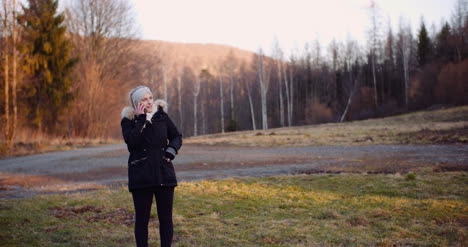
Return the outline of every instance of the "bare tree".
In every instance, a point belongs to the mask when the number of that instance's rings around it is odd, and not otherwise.
[[[12,149],[15,136],[17,127],[17,59],[18,61],[17,49],[18,25],[16,21],[17,11],[17,1],[13,0],[12,13],[12,22],[11,20],[12,26],[12,98],[13,114],[13,118],[11,132],[9,137],[8,146],[8,150]]]
[[[219,84],[220,103],[220,112],[221,128],[221,132],[224,133],[225,133],[224,111],[224,89],[223,85],[224,83],[223,78],[223,74],[222,67],[217,67],[217,77]]]
[[[153,49],[145,49],[145,53],[141,54],[138,54],[138,60],[135,64],[135,72],[137,71],[138,75],[134,78],[144,83],[154,90],[160,86],[159,80],[158,76],[160,75],[161,69],[163,62],[162,63],[163,57],[158,52],[157,47]]]
[[[283,81],[287,81],[286,80],[287,75],[283,75],[284,71],[283,51],[282,51],[280,46],[278,40],[275,39],[273,45],[273,57],[275,60],[277,73],[279,101],[280,123],[280,124],[283,128],[285,125],[284,107],[283,98]],[[283,80],[283,76],[284,78],[285,80]]]
[[[206,97],[202,97],[201,100],[201,105],[202,125],[201,134],[203,135],[207,133],[207,123],[206,106]],[[200,82],[203,83],[203,81]]]
[[[468,47],[467,43],[468,41],[468,35],[464,27],[468,25],[468,0],[457,0],[453,10],[452,19],[452,24],[455,40],[456,54],[458,62],[461,62],[464,53],[468,53],[467,47]]]
[[[230,111],[230,123],[231,123],[236,120],[235,119],[235,109],[234,89],[236,77],[236,75],[238,72],[238,62],[232,50],[230,50],[224,62],[224,68],[227,73],[227,75],[229,79],[229,89]]]
[[[340,122],[344,121],[351,105],[356,92],[359,88],[359,79],[361,75],[362,67],[359,61],[361,55],[359,51],[360,50],[356,41],[348,40],[345,46],[343,61],[345,70],[345,76],[343,85],[344,91],[345,96],[347,97],[347,101],[346,106],[340,118]]]
[[[371,26],[370,31],[370,45],[370,56],[372,72],[372,78],[374,86],[374,91],[375,107],[379,106],[378,105],[378,94],[377,85],[376,72],[377,54],[379,47],[380,30],[379,29],[380,24],[379,15],[378,11],[379,11],[378,7],[375,0],[371,0],[370,9]]]
[[[179,124],[180,128],[183,128],[183,122],[182,103],[182,80],[183,70],[183,66],[178,66],[175,68],[176,80],[177,93],[178,103],[178,107],[179,119],[180,123]]]
[[[288,62],[287,66],[283,66],[284,81],[286,90],[287,104],[287,108],[288,126],[291,127],[292,125],[293,110],[294,94],[294,71],[293,71],[296,66],[294,57],[292,56],[289,63]],[[289,72],[289,77],[288,74],[288,70]]]
[[[107,127],[112,119],[105,114],[113,103],[101,97],[105,91],[111,89],[117,89],[114,85],[122,76],[129,61],[129,55],[133,47],[132,41],[137,35],[132,6],[128,0],[69,0],[66,11],[66,24],[75,47],[75,52],[80,58],[76,71],[75,90],[79,92],[73,122],[81,127],[76,130],[80,136],[96,136],[105,135]]]
[[[11,125],[10,124],[10,114],[9,112],[10,108],[10,104],[9,102],[10,98],[9,94],[10,90],[9,88],[10,84],[9,75],[9,45],[10,47],[9,40],[10,42],[9,35],[10,37],[9,28],[10,24],[9,22],[11,18],[11,10],[10,1],[4,0],[2,5],[3,9],[2,17],[3,23],[2,27],[3,45],[3,50],[2,48],[4,64],[3,62],[4,78],[4,91],[5,103],[4,108],[5,114],[4,137],[8,147]]]
[[[358,81],[360,74],[359,72],[358,76],[355,77],[357,78],[352,78],[353,81],[351,81],[350,85],[352,85],[352,87],[348,95],[348,98],[346,106],[341,117],[340,118],[340,122],[343,122],[346,117],[350,107],[352,103],[352,100],[358,88]]]
[[[197,75],[195,80],[194,83],[193,91],[194,101],[193,108],[194,106],[193,114],[194,112],[194,136],[196,136],[198,135],[197,122],[197,102],[201,87],[200,75]]]
[[[258,129],[256,127],[255,114],[253,102],[252,97],[252,87],[253,89],[255,75],[251,75],[253,74],[250,70],[249,72],[245,63],[241,63],[243,64],[240,67],[240,72],[242,83],[247,92],[247,94],[249,102],[250,113],[252,125],[252,129],[254,130]]]
[[[319,96],[319,84],[321,81],[319,77],[317,75],[321,68],[322,62],[321,46],[319,41],[316,38],[315,40],[306,45],[304,48],[306,54],[306,58],[307,62],[311,64],[310,71],[310,76],[312,76],[311,81],[311,97],[313,100],[317,100]],[[316,74],[313,77],[312,74]]]
[[[19,26],[16,20],[17,12],[17,0],[2,0],[2,13],[0,13],[0,18],[3,23],[2,27],[3,47],[2,51],[4,63],[3,62],[4,76],[4,86],[5,106],[4,104],[5,116],[4,123],[5,139],[8,153],[12,150],[17,128],[17,67],[18,57],[17,52],[18,26]],[[14,111],[10,119],[10,107]],[[11,71],[10,70],[10,61],[12,66]],[[11,92],[11,103],[10,100],[10,90]],[[11,74],[11,82],[10,80],[10,72]],[[11,54],[11,62],[10,59],[10,52]],[[12,87],[10,89],[10,82]]]
[[[175,63],[173,59],[174,54],[172,54],[170,50],[158,50],[158,55],[161,59],[160,67],[159,69],[161,73],[162,79],[163,85],[162,83],[163,89],[162,88],[163,94],[163,99],[167,102],[169,101],[168,96],[168,86],[169,80],[174,77],[173,75],[174,73]]]
[[[291,127],[293,123],[292,122],[293,114],[294,106],[293,108],[294,96],[294,79],[295,69],[297,66],[297,59],[295,54],[291,53],[289,60],[289,61],[282,66],[283,71],[284,85],[286,97],[287,109],[287,113],[288,127]]]
[[[339,57],[342,52],[342,47],[341,43],[339,43],[334,39],[333,39],[328,48],[329,52],[329,54],[331,57],[331,65],[332,69],[331,80],[332,87],[336,89],[338,83],[337,80],[338,80],[337,75],[339,68],[341,64],[340,57]],[[326,90],[331,92],[336,92],[336,90]],[[334,93],[332,97],[332,98],[336,99],[335,93]]]
[[[270,66],[269,66],[267,61],[265,61],[265,56],[263,52],[261,48],[256,56],[256,68],[258,77],[258,81],[260,86],[261,101],[262,117],[262,129],[266,130],[267,128],[268,130],[268,124],[267,101],[267,93],[269,88],[270,80]]]
[[[410,58],[412,39],[411,29],[410,25],[404,23],[403,19],[400,18],[398,38],[398,48],[401,55],[401,59],[402,59],[401,63],[403,67],[404,89],[405,100],[405,104],[408,108],[409,100],[409,70]]]
[[[162,66],[161,66],[163,81],[163,97],[166,102],[168,101],[168,91],[167,93],[168,88],[167,85],[168,87],[169,74],[169,70],[171,67],[167,62],[163,62]]]

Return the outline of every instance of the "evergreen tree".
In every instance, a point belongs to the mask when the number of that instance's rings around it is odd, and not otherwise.
[[[26,59],[25,70],[31,75],[31,81],[26,88],[28,103],[30,107],[28,116],[33,120],[33,124],[41,131],[44,130],[50,133],[54,131],[61,119],[59,117],[72,101],[73,97],[71,90],[71,84],[70,73],[73,66],[76,62],[76,59],[71,57],[72,46],[66,36],[66,28],[63,24],[64,18],[64,14],[57,14],[58,1],[54,0],[29,0],[27,6],[23,6],[23,12],[25,13],[18,18],[24,29],[23,33],[24,37],[21,47],[22,51],[29,57]]]
[[[419,66],[422,66],[430,62],[431,57],[432,53],[432,46],[431,41],[428,35],[424,22],[422,22],[421,25],[418,35],[417,60],[418,59]]]
[[[454,61],[456,56],[455,55],[455,47],[453,47],[451,40],[452,39],[451,35],[451,31],[450,27],[448,23],[446,23],[442,28],[440,32],[437,35],[436,40],[435,51],[437,58],[443,61],[443,62]]]

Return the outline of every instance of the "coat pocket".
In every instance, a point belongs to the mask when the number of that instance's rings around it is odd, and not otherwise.
[[[173,162],[169,162],[169,163],[165,161],[166,163],[164,166],[165,177],[166,183],[173,184],[177,183],[177,181],[174,167],[172,163]]]
[[[152,183],[152,175],[153,173],[151,165],[147,157],[145,157],[132,161],[129,165],[128,170],[129,184],[133,186],[139,186],[148,185]]]

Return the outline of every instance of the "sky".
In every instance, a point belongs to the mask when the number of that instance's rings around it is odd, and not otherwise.
[[[344,41],[348,39],[356,40],[362,45],[366,45],[367,31],[370,27],[370,17],[369,12],[370,0],[133,0],[137,21],[140,26],[142,39],[194,43],[209,43],[224,44],[256,52],[260,47],[267,52],[272,50],[274,40],[278,41],[284,51],[301,50],[305,44],[317,40],[324,46],[328,45],[333,39]],[[438,28],[442,20],[449,21],[455,5],[456,0],[376,0],[379,11],[381,25],[386,31],[389,21],[396,33],[400,17],[404,17],[413,26],[413,34],[418,29],[422,15],[428,28],[433,24]]]

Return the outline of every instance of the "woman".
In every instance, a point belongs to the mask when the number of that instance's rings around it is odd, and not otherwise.
[[[139,86],[131,91],[129,96],[130,106],[123,108],[121,124],[123,137],[130,153],[128,163],[128,186],[133,198],[136,218],[135,227],[135,235],[137,247],[148,246],[148,227],[153,197],[156,199],[157,210],[160,226],[160,232],[161,246],[171,246],[173,235],[172,210],[173,206],[174,188],[178,185],[172,161],[182,145],[182,137],[174,124],[164,110],[166,103],[163,99],[154,102],[151,90],[144,86]]]

